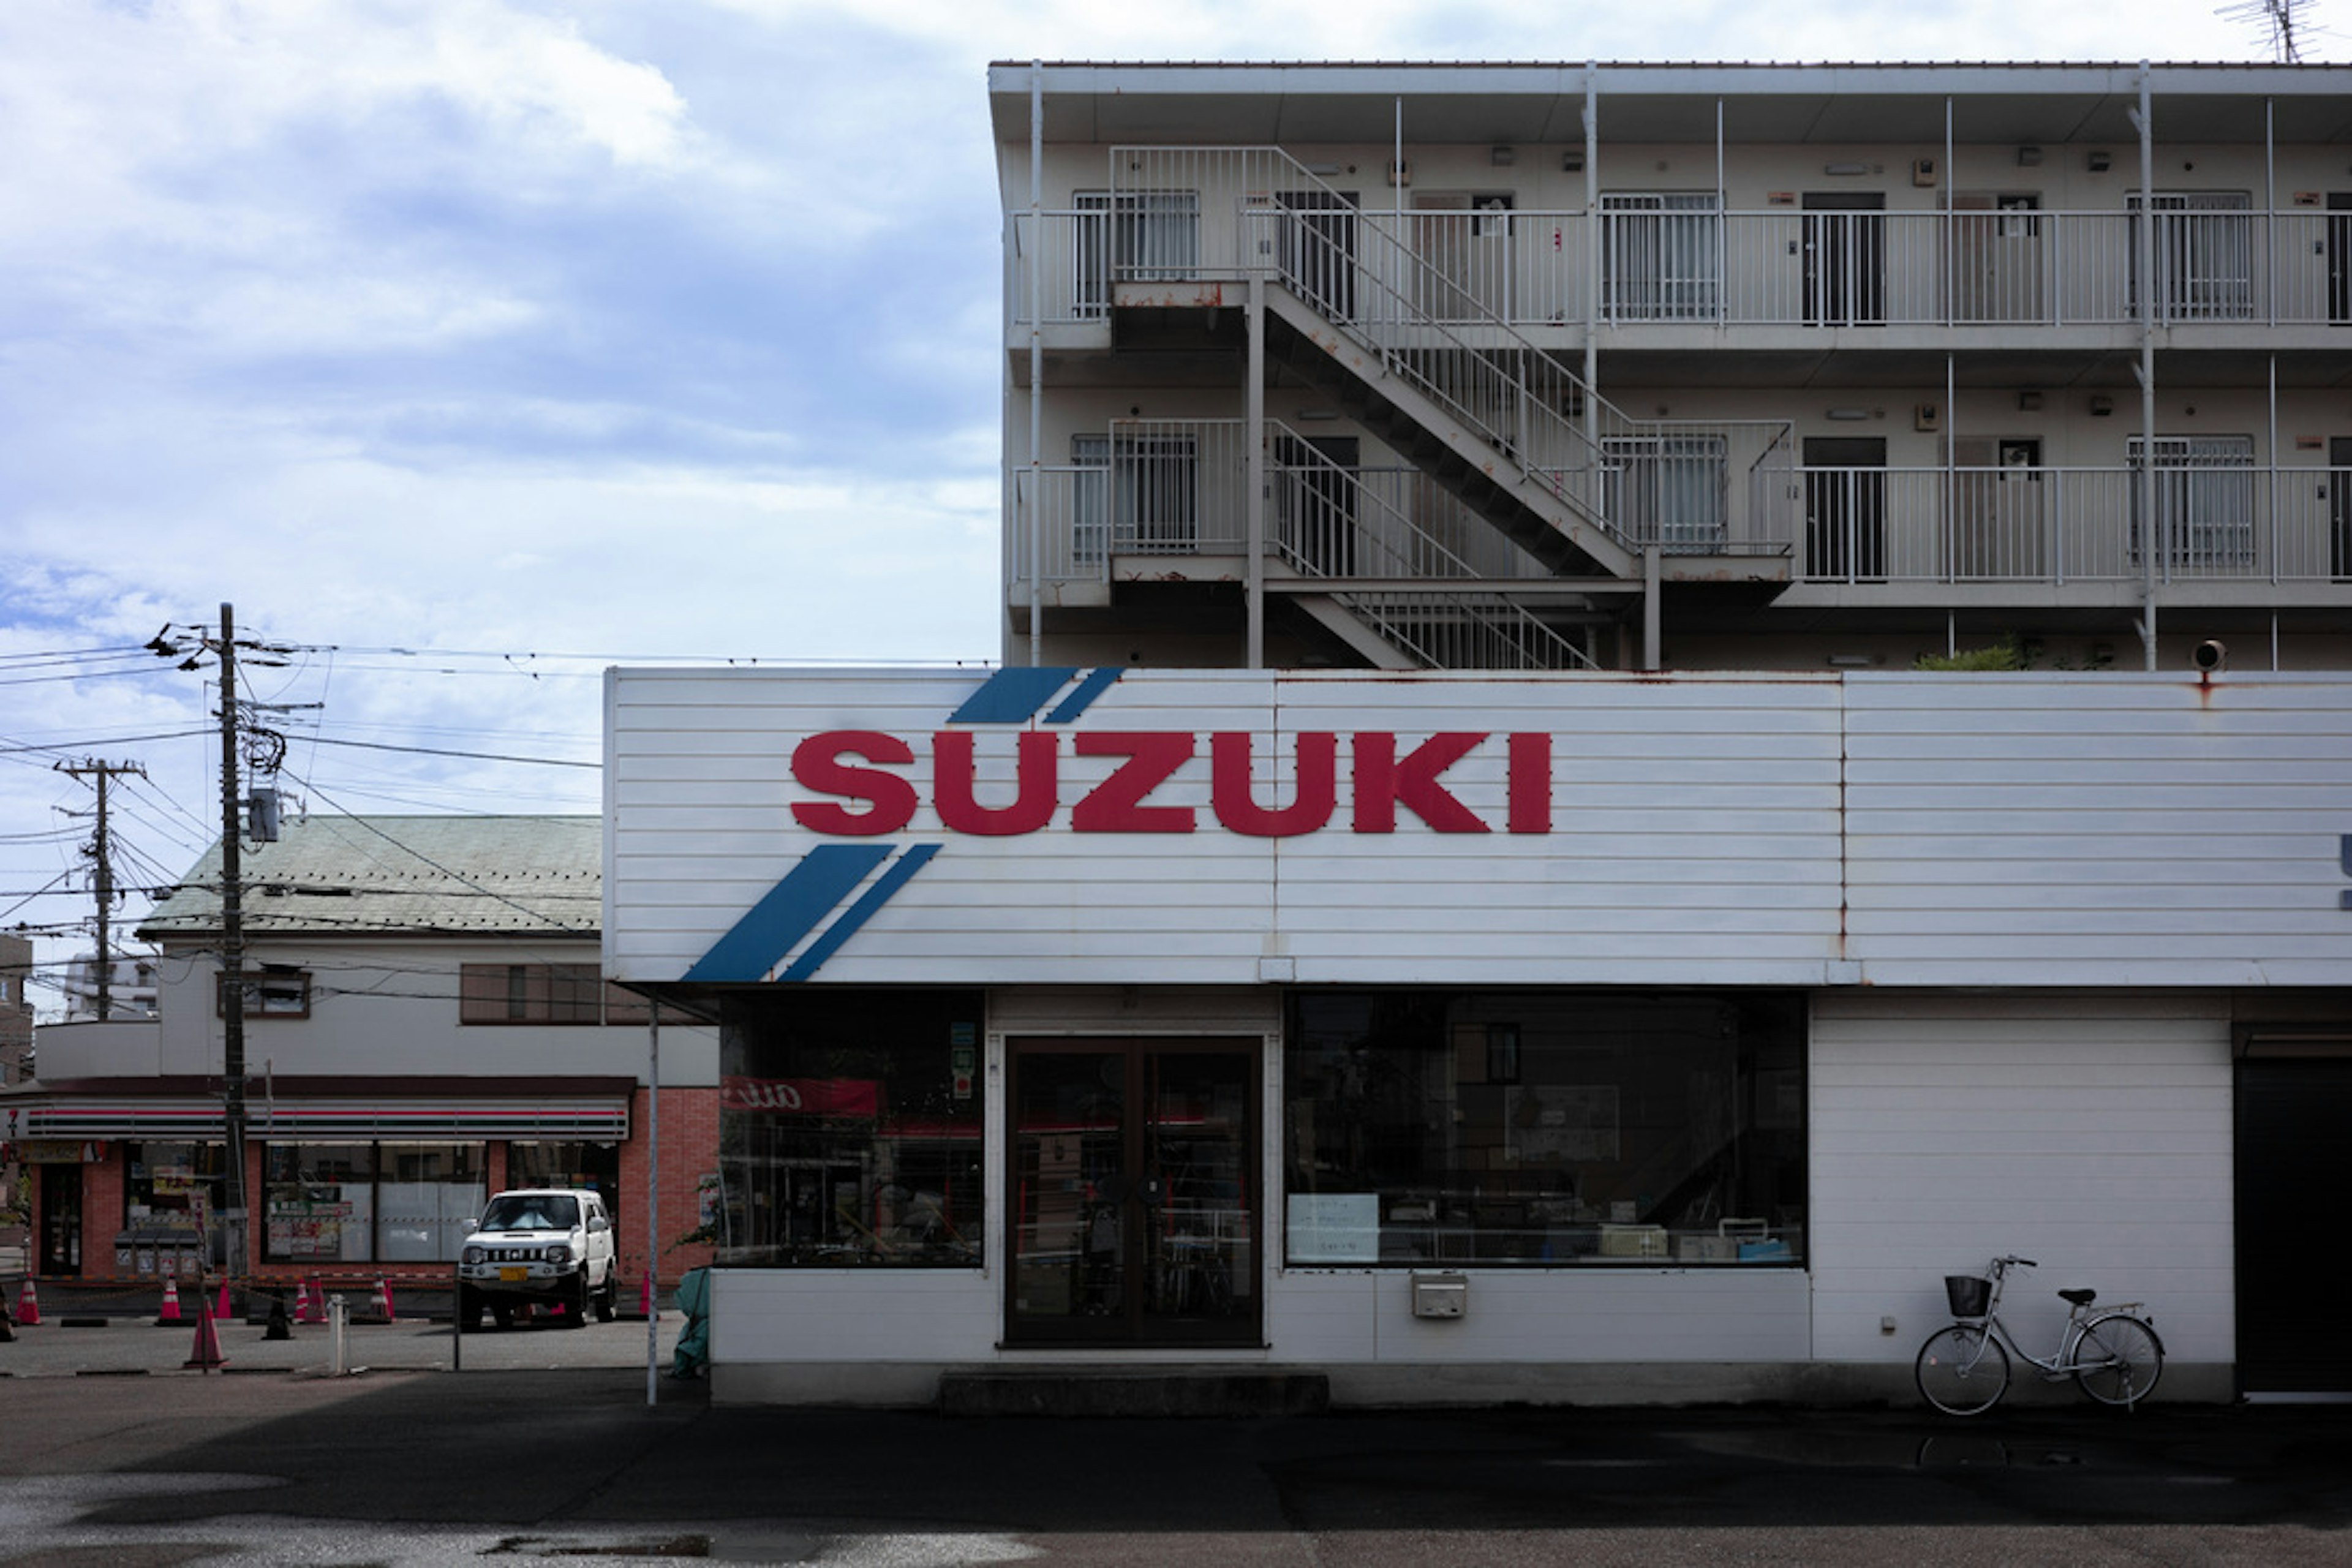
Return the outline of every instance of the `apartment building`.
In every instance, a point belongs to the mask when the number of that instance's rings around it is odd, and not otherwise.
[[[2205,67],[1003,66],[990,75],[1005,239],[1005,649],[1002,669],[616,670],[607,679],[606,974],[721,1021],[712,1385],[719,1399],[919,1403],[1058,1375],[1321,1377],[1336,1403],[1913,1398],[1914,1352],[1948,1317],[1944,1279],[2020,1252],[2044,1266],[2003,1308],[2036,1347],[2057,1337],[2064,1287],[2147,1304],[2169,1353],[2158,1398],[2352,1389],[2325,1316],[2345,1266],[2314,1251],[2352,1101],[2352,669],[2344,479],[2352,71]],[[1917,658],[1999,644],[2025,669],[1916,670]]]
[[[1942,66],[998,66],[990,83],[1006,233],[1006,655],[1009,661],[1463,668],[1879,668],[2011,638],[2041,668],[2181,668],[2196,645],[2220,639],[2240,668],[2341,668],[2352,652],[2352,413],[2342,368],[2352,323],[2352,178],[2345,67]]]

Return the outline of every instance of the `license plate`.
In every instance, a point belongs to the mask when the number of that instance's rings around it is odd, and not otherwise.
[[[502,1282],[522,1282],[528,1278],[528,1268],[519,1267],[509,1267],[499,1268],[499,1277]]]

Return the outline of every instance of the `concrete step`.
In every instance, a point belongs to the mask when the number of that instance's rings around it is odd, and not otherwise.
[[[1322,1374],[1247,1368],[1127,1368],[986,1370],[942,1373],[938,1406],[942,1415],[973,1416],[1004,1415],[1241,1418],[1320,1414],[1329,1408],[1329,1380]]]

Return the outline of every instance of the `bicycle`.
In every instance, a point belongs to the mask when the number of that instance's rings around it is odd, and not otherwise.
[[[2001,1398],[2009,1384],[2011,1352],[2035,1367],[2043,1380],[2055,1383],[2072,1377],[2088,1397],[2101,1404],[2130,1409],[2153,1391],[2162,1372],[2163,1344],[2137,1301],[2094,1310],[2095,1289],[2063,1289],[2056,1292],[2071,1308],[2055,1354],[2044,1360],[2024,1350],[1997,1316],[2004,1279],[2011,1269],[2037,1268],[2033,1260],[2009,1255],[1991,1259],[1988,1277],[1949,1275],[1946,1279],[1948,1302],[1956,1322],[1931,1334],[1918,1352],[1914,1372],[1920,1393],[1935,1408],[1952,1415],[1972,1415],[1989,1409]]]

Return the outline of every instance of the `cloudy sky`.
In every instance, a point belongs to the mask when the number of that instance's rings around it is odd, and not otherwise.
[[[998,227],[983,91],[990,59],[2263,59],[2261,30],[2200,0],[2113,3],[1653,0],[1642,5],[1200,0],[1129,6],[1084,0],[5,0],[0,16],[0,926],[24,925],[51,964],[88,940],[91,787],[58,762],[139,764],[110,792],[119,882],[147,888],[178,877],[218,828],[210,677],[140,647],[210,629],[230,602],[239,633],[284,648],[246,688],[288,740],[281,784],[313,812],[595,811],[599,670],[628,660],[985,661],[997,652]],[[2307,29],[2305,58],[2345,58],[2338,37]]]

